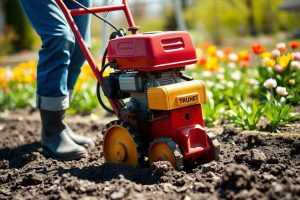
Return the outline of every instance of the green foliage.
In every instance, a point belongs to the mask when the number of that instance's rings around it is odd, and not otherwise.
[[[249,104],[245,102],[233,101],[229,99],[228,101],[229,109],[226,113],[228,120],[236,125],[241,127],[241,128],[249,130],[253,130],[258,128],[257,125],[262,116],[264,112],[265,108],[263,105],[260,105],[254,101],[250,104]]]
[[[252,1],[253,5],[251,12],[253,14],[256,27],[257,30],[262,33],[272,33],[276,32],[280,30],[284,30],[291,29],[296,27],[300,27],[300,25],[299,21],[296,16],[295,13],[290,13],[285,11],[279,10],[280,5],[285,1],[283,0],[260,0],[258,1]]]
[[[240,30],[245,26],[247,18],[249,14],[248,10],[243,1],[237,0],[208,0],[204,1],[199,1],[185,12],[185,15],[188,26],[194,28],[199,26],[199,24],[204,25],[208,31],[212,34],[212,38],[215,43],[221,42],[227,35]]]
[[[165,23],[163,28],[165,29],[163,30],[176,30],[177,28],[177,24],[175,15],[173,10],[169,10],[171,11],[166,11],[165,18],[166,18]]]
[[[160,17],[153,17],[151,20],[143,18],[144,19],[139,19],[135,22],[141,27],[140,31],[143,32],[157,31],[161,31],[164,30],[165,19],[159,16]],[[169,30],[173,30],[171,29],[166,29]]]
[[[97,100],[96,93],[96,82],[94,81],[89,81],[89,82],[85,88],[81,91],[75,92],[72,103],[70,105],[70,109],[69,107],[68,113],[78,113],[85,114],[89,113],[94,109],[99,107],[98,98]]]
[[[251,74],[252,72],[250,68],[244,69],[239,69],[239,66],[236,66],[236,68],[228,68],[225,64],[221,67],[224,68],[224,72],[215,72],[215,74],[211,76],[203,78],[203,75],[206,71],[202,68],[197,68],[192,74],[188,74],[193,76],[196,79],[202,79],[207,86],[207,89],[210,94],[214,94],[210,97],[214,99],[214,104],[223,104],[229,100],[227,99],[238,99],[243,102],[248,96],[252,89],[250,84],[248,82],[250,76],[247,76],[247,74]]]
[[[221,42],[228,36],[254,34],[259,34],[263,33],[270,34],[275,33],[281,30],[291,30],[295,28],[300,28],[299,14],[285,11],[278,9],[284,0],[206,0],[198,0],[196,3],[185,11],[185,16],[186,22],[189,28],[200,30],[202,35],[207,30],[210,35],[210,39],[217,44]]]
[[[266,107],[264,115],[266,116],[270,123],[271,124],[269,124],[272,131],[276,132],[280,126],[282,126],[286,124],[295,121],[298,117],[299,119],[299,113],[295,113],[293,108],[288,103],[287,105],[284,99],[282,99],[279,101],[275,99],[271,98],[266,104],[265,107]]]
[[[277,20],[278,16],[276,13],[278,8],[278,0],[265,0],[261,1],[251,1],[253,2],[253,6],[251,10],[251,11],[253,14],[256,27],[259,31],[259,32],[270,33],[275,29],[278,24]]]
[[[8,53],[9,52],[13,52],[13,47],[10,41],[12,41],[15,37],[14,31],[8,28],[6,30],[6,34],[1,36],[0,37],[0,44],[1,48],[0,49],[0,56],[2,56]]]
[[[265,107],[258,102],[254,99],[251,104],[247,103],[249,95],[256,86],[249,84],[250,74],[254,74],[251,68],[241,68],[239,65],[234,68],[230,68],[224,64],[223,66],[224,72],[217,71],[214,75],[206,78],[200,78],[207,84],[208,102],[203,105],[203,110],[205,123],[208,127],[216,124],[224,120],[234,124],[244,129],[251,130],[257,129],[257,125],[263,114]],[[204,72],[202,68],[199,68],[197,73],[193,73],[194,78],[199,79]]]
[[[263,115],[268,119],[268,126],[272,129],[270,130],[274,132],[278,131],[278,128],[299,119],[299,113],[295,113],[293,107],[289,104],[286,103],[285,98],[281,98],[281,100],[277,100],[270,95],[267,103],[258,103],[254,101],[250,104],[245,102],[241,102],[234,100],[228,100],[229,109],[226,111],[224,116],[232,123],[244,129],[251,130],[258,129],[257,125]]]
[[[9,88],[14,92],[8,92],[3,90],[5,89],[1,88],[0,89],[0,104],[1,110],[4,109],[10,109],[23,108],[27,106],[35,107],[35,93],[36,89],[35,88],[35,84],[22,84],[14,82],[9,84]]]
[[[209,98],[207,103],[202,104],[202,105],[204,116],[205,125],[209,127],[210,127],[219,123],[222,118],[222,116],[225,110],[226,106],[226,105],[222,103],[216,104],[213,98]]]
[[[0,106],[1,110],[6,109],[12,109],[23,108],[29,106],[33,108],[36,107],[36,84],[23,84],[14,82],[10,82],[6,89],[0,88]],[[96,95],[96,85],[95,81],[90,81],[87,86],[84,90],[76,92],[73,100],[68,111],[69,114],[73,114],[77,113],[86,114],[99,107],[99,104]]]
[[[24,49],[32,49],[33,45],[34,45],[35,39],[34,32],[27,20],[19,4],[18,0],[6,0],[4,3],[5,19],[6,29],[6,33],[4,34],[12,34],[15,36],[13,37],[5,37],[11,39],[10,43],[12,47],[7,49],[0,49],[1,52],[5,50],[9,51],[5,53],[9,53],[12,51],[18,51]]]

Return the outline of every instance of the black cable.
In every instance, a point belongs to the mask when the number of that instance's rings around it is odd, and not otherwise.
[[[108,112],[112,114],[115,114],[115,111],[106,106],[101,97],[100,90],[100,84],[101,83],[97,82],[97,92],[96,90],[98,100],[103,109],[104,109]]]
[[[111,66],[112,62],[108,62],[110,63],[106,63],[102,69],[101,67],[101,73],[103,74],[106,68],[110,66]]]
[[[96,91],[98,100],[100,104],[103,108],[104,109],[108,112],[114,114],[115,114],[114,110],[113,110],[106,106],[101,97],[100,92],[100,84],[98,80],[97,85]],[[101,73],[103,73],[106,68],[111,64],[109,63],[105,64],[105,62],[107,55],[107,48],[106,48],[103,54],[101,66]]]
[[[119,30],[112,24],[110,22],[99,15],[93,12],[88,8],[82,4],[75,0],[70,0],[79,6],[80,7],[87,11],[91,14],[98,18],[109,25],[118,32]]]
[[[108,48],[106,48],[103,54],[101,65],[101,72],[102,70],[105,66],[105,63],[108,51]]]

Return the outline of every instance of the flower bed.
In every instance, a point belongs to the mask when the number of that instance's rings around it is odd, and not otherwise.
[[[261,44],[253,44],[252,49],[254,56],[250,56],[247,50],[237,52],[233,52],[233,49],[227,48],[221,50],[212,45],[206,44],[199,45],[198,51],[199,61],[196,66],[192,66],[190,72],[193,77],[204,80],[207,85],[208,94],[209,98],[208,103],[204,104],[204,110],[205,120],[207,125],[213,125],[219,123],[232,123],[245,129],[253,130],[265,125],[273,131],[277,130],[279,126],[292,122],[298,118],[299,114],[295,113],[293,107],[300,104],[299,92],[300,86],[299,82],[300,80],[300,63],[299,54],[296,50],[299,46],[299,42],[291,42],[288,46],[284,43],[277,44],[275,49],[270,52]],[[261,124],[262,120],[265,123]]]

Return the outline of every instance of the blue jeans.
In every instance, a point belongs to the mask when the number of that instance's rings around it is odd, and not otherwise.
[[[63,110],[69,108],[69,91],[73,90],[77,79],[80,73],[82,64],[84,63],[85,59],[66,19],[63,13],[54,0],[19,0],[24,11],[31,24],[41,38],[42,44],[39,54],[39,59],[37,69],[37,107],[41,109],[53,111]],[[87,45],[90,46],[90,15],[83,15],[74,17],[75,22],[79,30]],[[77,8],[77,5],[69,0],[63,0],[68,8]],[[92,2],[91,0],[79,0],[79,2],[86,6],[91,6]]]

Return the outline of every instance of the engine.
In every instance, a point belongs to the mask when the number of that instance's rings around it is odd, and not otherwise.
[[[110,76],[104,78],[104,92],[107,97],[113,99],[126,99],[124,108],[129,111],[136,113],[138,119],[142,120],[146,120],[151,118],[152,111],[148,104],[148,89],[150,88],[180,83],[184,77],[181,72],[184,68],[185,65],[193,64],[197,62],[196,52],[191,37],[187,32],[181,31],[171,32],[153,32],[127,36],[111,39],[108,46],[107,57],[109,62],[112,63],[116,72],[110,74]],[[160,101],[159,97],[156,101]]]
[[[180,67],[175,69],[161,71],[149,72],[140,72],[136,71],[128,72],[113,72],[110,76],[105,78],[104,92],[107,97],[112,98],[120,99],[124,98],[129,97],[125,103],[125,107],[128,111],[136,113],[138,119],[142,120],[151,118],[151,111],[148,106],[147,97],[148,88],[162,86],[177,83],[184,81],[179,77],[182,77],[181,71]]]

